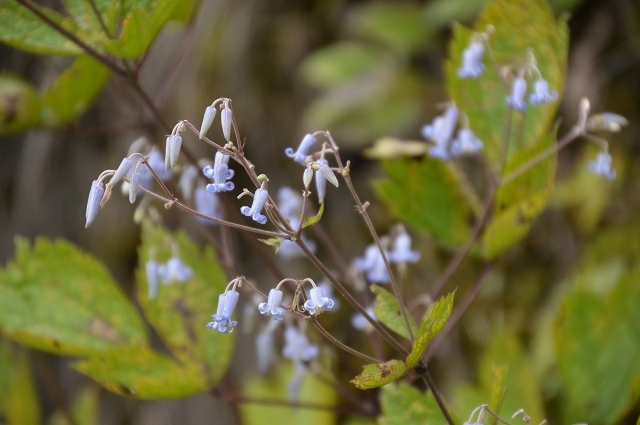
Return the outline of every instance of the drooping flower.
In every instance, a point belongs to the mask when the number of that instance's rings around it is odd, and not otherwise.
[[[258,309],[262,315],[266,315],[271,316],[273,320],[282,321],[284,317],[285,310],[280,307],[280,303],[282,302],[283,294],[281,290],[277,289],[271,289],[269,293],[267,302],[260,303],[258,306]]]
[[[537,105],[545,103],[550,103],[558,99],[558,94],[556,90],[549,92],[549,85],[547,81],[541,78],[540,78],[534,82],[534,92],[529,95],[529,100],[532,105]]]
[[[263,210],[265,204],[268,199],[268,191],[262,187],[256,190],[254,194],[252,205],[251,207],[243,206],[240,210],[243,215],[247,216],[251,216],[253,220],[260,224],[265,224],[267,221],[267,217],[261,214],[262,208]]]
[[[238,300],[239,296],[238,292],[232,289],[221,295],[220,294],[217,313],[212,316],[213,322],[208,322],[207,327],[211,329],[216,329],[222,333],[231,333],[238,323],[238,322],[230,320]]]
[[[507,104],[513,109],[521,112],[525,111],[527,105],[524,99],[526,94],[527,88],[527,83],[525,79],[521,77],[513,79],[512,86],[512,90],[510,95],[506,99]]]
[[[310,291],[310,298],[304,304],[304,309],[310,313],[311,315],[316,316],[320,314],[326,310],[331,310],[334,305],[334,301],[329,298],[324,296],[324,292],[322,288],[315,286]]]
[[[453,135],[458,122],[459,110],[455,105],[450,105],[441,116],[436,117],[430,125],[423,126],[422,131],[423,137],[431,141],[435,144],[429,148],[429,156],[443,160],[447,160],[450,158],[449,143]]]
[[[474,135],[473,131],[468,128],[461,128],[458,132],[457,137],[451,144],[451,154],[455,156],[477,154],[483,148],[483,143]]]
[[[304,137],[299,146],[297,151],[294,151],[293,148],[289,148],[285,149],[285,153],[288,157],[293,159],[295,161],[304,165],[306,158],[309,153],[309,151],[313,146],[316,143],[317,139],[310,134],[304,135]]]
[[[214,167],[208,165],[203,168],[203,174],[207,177],[214,180],[214,184],[209,184],[205,187],[209,192],[216,193],[230,191],[234,189],[234,183],[226,181],[234,177],[234,171],[228,168],[229,156],[221,152],[217,152],[215,158]]]
[[[485,45],[481,42],[473,41],[463,52],[463,61],[462,67],[457,70],[458,77],[463,78],[476,78],[481,75],[485,67],[482,63],[482,59],[484,54]]]
[[[354,265],[356,269],[365,273],[368,280],[373,283],[378,283],[385,284],[390,282],[391,280],[382,256],[378,247],[376,244],[371,244],[365,249],[365,253],[364,257],[359,257],[354,260]],[[388,254],[386,251],[385,254],[388,258]]]
[[[608,152],[604,151],[597,154],[596,160],[588,162],[588,168],[591,172],[596,174],[602,176],[608,180],[613,181],[616,177],[616,171],[612,167],[612,157]]]
[[[221,215],[219,209],[219,202],[217,194],[209,192],[203,187],[198,187],[194,193],[196,211],[202,214],[212,217],[220,219]],[[198,221],[204,225],[210,226],[217,223],[214,222],[201,217],[197,217]]]
[[[256,336],[256,350],[258,369],[261,372],[266,372],[270,366],[274,363],[276,355],[273,333],[282,322],[273,320],[268,322],[267,326]]]
[[[388,258],[391,263],[417,263],[420,259],[420,252],[411,249],[411,236],[406,231],[402,231],[396,235],[393,241],[393,246]]]
[[[183,261],[178,257],[175,256],[170,258],[166,264],[163,264],[158,267],[158,274],[161,280],[165,284],[170,284],[174,282],[187,282],[192,276],[192,269],[185,265]]]
[[[373,325],[359,312],[354,314],[351,318],[351,324],[355,329],[363,331],[370,334],[374,329]],[[367,307],[366,310],[367,314],[375,320],[377,319],[371,307]]]

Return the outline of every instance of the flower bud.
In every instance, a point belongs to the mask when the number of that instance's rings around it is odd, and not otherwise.
[[[127,173],[130,169],[133,164],[132,160],[128,158],[124,158],[115,173],[111,178],[108,185],[114,185],[118,183]]]
[[[228,141],[230,141],[231,130],[232,120],[232,110],[225,106],[221,113],[221,120],[224,138]]]
[[[215,118],[217,110],[214,106],[208,106],[205,111],[201,127],[199,134],[199,139],[203,139],[213,122]]]
[[[307,167],[304,172],[303,175],[303,180],[304,186],[307,190],[308,189],[312,180],[313,176],[313,170],[309,167]]]
[[[177,163],[181,147],[182,140],[181,136],[177,135],[172,135],[167,137],[166,142],[165,165],[165,170],[172,170]]]
[[[130,181],[129,188],[129,200],[131,204],[135,203],[137,196],[138,190],[138,186],[139,186],[141,174],[137,171],[132,174]]]
[[[91,225],[95,218],[100,208],[100,204],[104,194],[104,185],[96,180],[93,180],[88,199],[86,211],[86,221],[85,228],[87,228]]]

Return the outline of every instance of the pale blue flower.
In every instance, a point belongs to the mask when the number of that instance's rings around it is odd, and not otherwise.
[[[458,132],[457,137],[451,144],[451,154],[455,156],[477,154],[483,148],[483,143],[474,135],[473,131],[467,128],[461,128]]]
[[[211,329],[216,329],[222,333],[231,333],[238,323],[238,322],[230,320],[238,300],[239,296],[238,292],[232,289],[219,297],[219,300],[217,313],[212,316],[213,322],[208,322],[207,327]]]
[[[365,249],[365,253],[364,257],[359,257],[354,260],[354,265],[356,269],[365,273],[367,278],[371,282],[385,284],[390,282],[390,278],[383,258],[377,245],[375,244],[371,244]],[[385,254],[388,258],[388,254],[386,251]]]
[[[283,295],[282,291],[277,289],[271,289],[269,293],[267,302],[260,303],[258,306],[258,309],[262,315],[266,315],[271,316],[273,320],[282,321],[284,317],[285,310],[280,307],[282,301]]]
[[[192,269],[185,265],[183,261],[178,257],[171,257],[166,264],[163,264],[158,267],[158,274],[161,280],[165,284],[170,284],[174,282],[181,282],[183,283],[189,280],[192,276]]]
[[[588,168],[591,172],[596,174],[602,176],[608,180],[613,181],[616,177],[616,171],[612,167],[612,159],[611,155],[607,152],[599,152],[595,160],[588,163]]]
[[[310,134],[304,135],[304,137],[299,146],[297,151],[295,151],[290,147],[285,150],[285,154],[290,158],[299,163],[304,164],[309,151],[316,143],[317,139]]]
[[[266,189],[260,188],[255,191],[252,204],[250,208],[246,206],[242,206],[240,210],[243,215],[247,216],[251,216],[253,220],[260,224],[265,224],[267,221],[267,217],[261,214],[262,208],[263,210],[265,204],[268,199],[268,193]]]
[[[429,150],[429,156],[443,160],[448,160],[450,157],[449,144],[453,135],[458,122],[459,110],[455,105],[450,105],[442,115],[437,117],[433,120],[432,124],[423,126],[422,130],[422,134],[425,139],[431,140],[434,144]]]
[[[524,78],[518,77],[513,80],[512,85],[512,90],[510,95],[506,99],[507,103],[511,108],[521,112],[525,111],[527,105],[524,99],[526,94],[527,88],[527,82]]]
[[[216,193],[230,191],[234,189],[234,183],[226,181],[234,177],[234,171],[228,168],[229,156],[217,151],[215,159],[214,168],[208,165],[204,167],[203,174],[207,177],[214,180],[214,184],[208,184],[206,188],[209,192]]]
[[[463,78],[477,78],[481,75],[485,67],[482,62],[485,46],[480,42],[472,42],[468,48],[463,51],[463,62],[462,67],[457,70],[458,77]]]
[[[219,219],[222,218],[219,209],[219,202],[217,194],[209,192],[203,187],[199,187],[195,190],[194,197],[196,211],[202,214]],[[197,217],[198,221],[204,225],[210,226],[217,223],[214,222],[201,217]]]
[[[549,85],[547,81],[541,78],[534,82],[534,92],[530,94],[529,98],[530,104],[536,105],[546,103],[550,103],[558,99],[558,94],[556,90],[549,92]]]
[[[359,312],[352,315],[351,320],[351,324],[355,329],[363,331],[370,334],[374,329],[373,325]],[[367,307],[366,310],[367,314],[375,320],[377,319],[371,307]]]
[[[159,273],[158,271],[159,267],[157,262],[153,260],[149,260],[145,266],[148,288],[148,299],[151,300],[156,298],[158,286]]]
[[[334,305],[334,301],[329,298],[324,296],[324,290],[320,287],[313,287],[310,291],[310,298],[304,304],[304,309],[312,315],[316,316],[320,314],[326,310],[331,310]]]
[[[393,263],[415,263],[419,261],[421,256],[419,252],[411,249],[411,238],[409,234],[405,232],[400,232],[395,238],[393,242],[393,249],[389,253],[388,260]]]

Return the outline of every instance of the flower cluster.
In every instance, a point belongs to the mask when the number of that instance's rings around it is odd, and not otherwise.
[[[483,144],[468,127],[468,120],[465,114],[465,121],[466,125],[460,128],[455,139],[453,136],[458,123],[460,112],[454,103],[450,103],[442,115],[435,118],[431,124],[423,126],[422,130],[422,134],[424,138],[432,141],[433,143],[428,152],[431,157],[443,160],[448,160],[453,156],[469,155],[476,154],[482,149]]]

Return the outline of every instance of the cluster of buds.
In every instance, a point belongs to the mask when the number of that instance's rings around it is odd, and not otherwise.
[[[431,124],[423,126],[422,131],[423,138],[433,141],[433,145],[428,152],[431,157],[443,160],[449,160],[452,156],[469,155],[476,154],[483,148],[483,143],[477,138],[469,127],[469,123],[466,114],[463,114],[464,120],[464,125],[458,129],[457,137],[453,138],[455,130],[459,123],[460,111],[452,101],[447,107],[443,114],[435,118]]]

